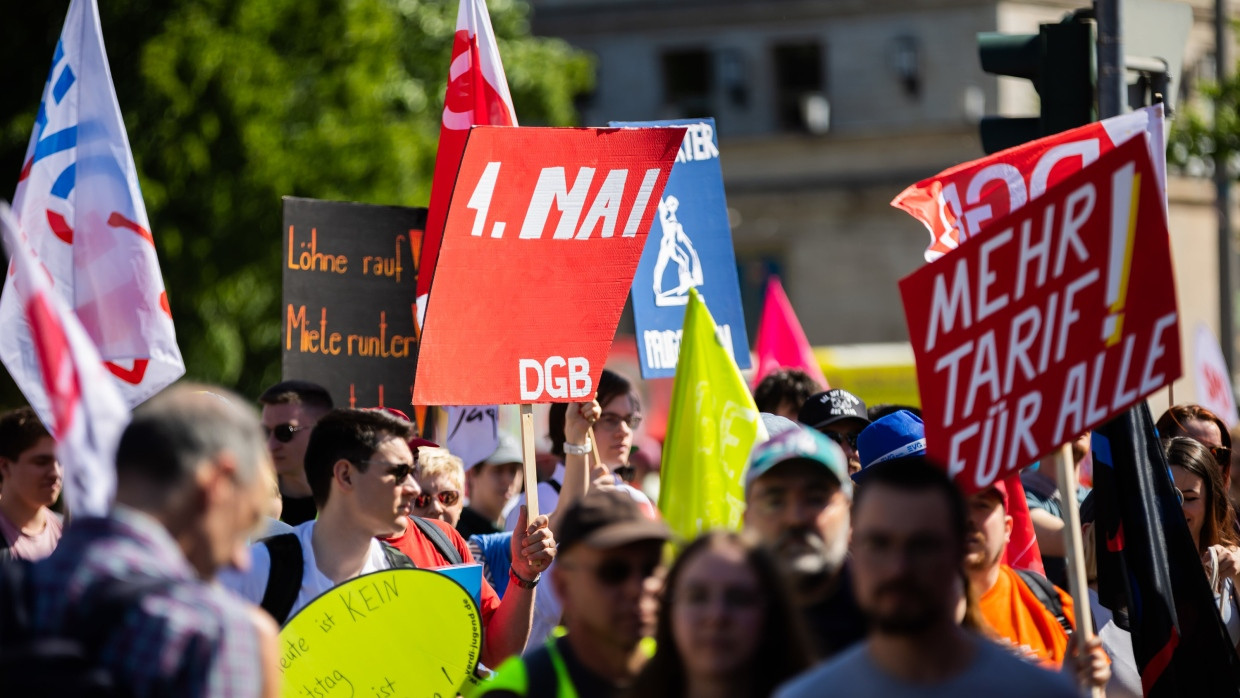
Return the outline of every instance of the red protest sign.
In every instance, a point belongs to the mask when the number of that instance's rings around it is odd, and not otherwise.
[[[1015,213],[995,222],[944,259],[925,266],[899,282],[914,351],[927,435],[928,455],[942,462],[966,493],[988,486],[996,479],[1025,466],[1079,434],[1103,422],[1181,375],[1181,364],[1174,282],[1161,190],[1144,139],[1132,139]]]
[[[474,127],[469,134],[450,204],[443,240],[434,272],[415,378],[414,403],[446,405],[532,403],[589,399],[594,394],[647,234],[684,133],[684,128],[586,129]]]

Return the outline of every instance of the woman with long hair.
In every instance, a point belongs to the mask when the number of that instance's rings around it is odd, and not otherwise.
[[[1209,448],[1191,437],[1175,437],[1165,441],[1164,449],[1175,485],[1182,495],[1182,507],[1194,545],[1201,555],[1232,643],[1240,647],[1240,604],[1237,599],[1237,584],[1240,580],[1240,543],[1235,532],[1235,515],[1227,496],[1220,468]]]
[[[656,652],[628,692],[634,698],[680,697],[695,698],[757,697],[770,695],[776,687],[810,666],[809,642],[774,559],[752,539],[737,533],[717,532],[705,534],[685,548],[670,571],[665,584],[656,631]]]

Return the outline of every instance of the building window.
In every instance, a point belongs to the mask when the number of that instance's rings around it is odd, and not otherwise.
[[[703,48],[665,52],[662,56],[663,102],[669,118],[693,118],[713,115],[712,98],[715,77],[712,54]]]
[[[776,96],[776,121],[780,130],[790,131],[825,132],[827,125],[825,86],[822,51],[820,46],[815,40],[777,45],[773,48]]]

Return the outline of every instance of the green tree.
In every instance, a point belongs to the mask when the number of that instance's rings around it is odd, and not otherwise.
[[[126,123],[189,377],[219,383],[252,395],[279,378],[281,197],[286,195],[400,205],[427,205],[457,10],[457,1],[395,0],[105,0],[98,3],[113,79]],[[572,100],[593,88],[592,59],[559,40],[531,37],[525,0],[489,0],[490,10],[518,116],[523,125],[572,125],[577,119]],[[14,3],[0,32],[0,73],[7,94],[0,102],[0,196],[11,198],[68,2]],[[11,384],[0,405],[21,401]]]

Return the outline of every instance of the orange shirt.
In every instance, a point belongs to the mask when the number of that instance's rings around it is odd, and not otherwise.
[[[1067,633],[1012,568],[1001,564],[998,578],[994,586],[981,597],[979,604],[982,615],[1000,639],[1010,644],[1019,654],[1033,659],[1043,666],[1057,670],[1061,667],[1068,643]],[[1074,625],[1074,608],[1071,597],[1056,586],[1066,619]]]

